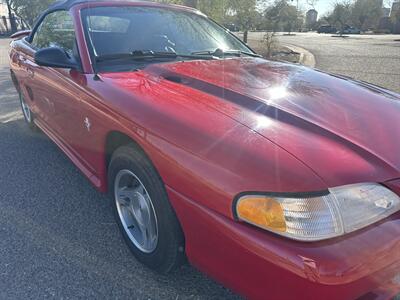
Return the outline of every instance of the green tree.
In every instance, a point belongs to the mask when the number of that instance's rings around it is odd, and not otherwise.
[[[238,26],[240,26],[244,33],[243,36],[243,41],[247,44],[248,37],[248,33],[254,26],[256,21],[257,15],[257,9],[256,11],[257,4],[257,0],[230,0],[229,2],[230,6],[229,7],[230,11],[234,14]]]
[[[11,10],[13,11],[15,15],[22,19],[25,23],[32,27],[36,19],[50,4],[54,2],[54,0],[6,0],[10,5]]]
[[[367,30],[368,27],[377,28],[379,20],[382,15],[382,0],[356,0],[353,5],[352,10],[352,20],[353,24],[360,28],[362,30]]]
[[[9,18],[11,27],[11,32],[15,32],[17,31],[17,27],[14,16],[12,12],[10,0],[6,0],[6,4],[8,11]]]
[[[396,12],[392,14],[391,19],[391,21],[393,25],[393,33],[400,33],[400,10],[397,10]]]
[[[204,13],[214,20],[220,23],[227,23],[228,19],[230,20],[232,17],[229,13],[230,7],[229,2],[231,1],[227,0],[221,0],[217,1],[213,0],[199,0],[197,8]]]
[[[269,25],[268,27],[274,32],[276,32],[280,30],[281,22],[281,12],[287,4],[287,1],[283,0],[277,0],[272,4],[274,5],[267,6],[264,12],[265,19],[266,19]]]
[[[295,7],[291,5],[285,5],[280,13],[281,15],[281,22],[282,22],[284,26],[284,30],[288,32],[289,34],[298,27],[299,23],[299,18],[298,13],[296,7]]]
[[[260,13],[257,10],[258,4],[266,0],[158,0],[158,2],[166,3],[181,4],[197,8],[213,19],[221,23],[225,23],[227,19],[231,20],[244,31],[244,41],[247,43],[248,31],[256,27],[257,21]]]
[[[184,3],[185,5],[190,7],[197,8],[198,2],[198,0],[185,0]]]
[[[219,1],[213,0],[156,0],[159,2],[163,3],[176,4],[183,5],[199,9],[201,11],[213,19],[219,22],[224,22],[227,16],[227,11],[230,9],[229,0],[217,0]]]
[[[288,0],[276,0],[273,4],[267,7],[264,13],[265,18],[270,22],[271,28],[274,32],[281,30],[288,31],[290,33],[301,26],[301,16],[297,10],[295,6],[289,4]]]
[[[343,35],[342,34],[346,24],[347,26],[351,21],[351,3],[346,1],[342,2],[338,2],[335,4],[333,12],[331,13],[329,17],[332,23],[332,25],[339,26],[340,31],[340,35]]]

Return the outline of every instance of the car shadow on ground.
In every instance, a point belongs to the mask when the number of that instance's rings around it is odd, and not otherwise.
[[[148,299],[203,299],[238,298],[228,290],[222,287],[188,265],[167,276],[158,275],[145,268],[135,260],[124,243],[113,217],[109,199],[97,191],[59,149],[43,133],[30,131],[22,118],[16,93],[9,78],[9,69],[1,68],[0,73],[0,298],[42,298],[46,297]]]

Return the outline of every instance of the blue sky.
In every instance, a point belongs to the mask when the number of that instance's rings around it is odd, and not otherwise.
[[[321,16],[328,12],[332,7],[333,5],[332,1],[328,0],[320,0],[316,6],[316,10],[319,12],[319,16]]]

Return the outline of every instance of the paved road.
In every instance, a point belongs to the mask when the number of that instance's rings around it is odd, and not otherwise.
[[[400,93],[400,35],[353,35],[346,38],[339,38],[324,34],[310,33],[298,33],[294,36],[277,35],[279,40],[282,44],[290,44],[304,48],[313,53],[316,59],[316,68],[326,71],[352,77],[361,80],[367,81]],[[256,40],[261,39],[263,33],[250,33],[249,38]]]
[[[107,198],[96,191],[56,146],[43,134],[30,132],[25,125],[20,112],[16,94],[9,77],[7,53],[8,40],[0,39],[0,299],[43,299],[48,298],[67,299],[71,298],[110,299],[231,299],[238,298],[230,292],[187,265],[170,276],[160,276],[146,269],[135,260],[125,245],[114,221]]]

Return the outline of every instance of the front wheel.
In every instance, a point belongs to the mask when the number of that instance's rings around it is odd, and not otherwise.
[[[108,173],[109,189],[117,222],[125,240],[135,257],[146,266],[161,273],[167,273],[177,268],[184,260],[184,237],[177,218],[170,204],[162,181],[153,166],[141,150],[132,145],[121,147],[113,154]]]

